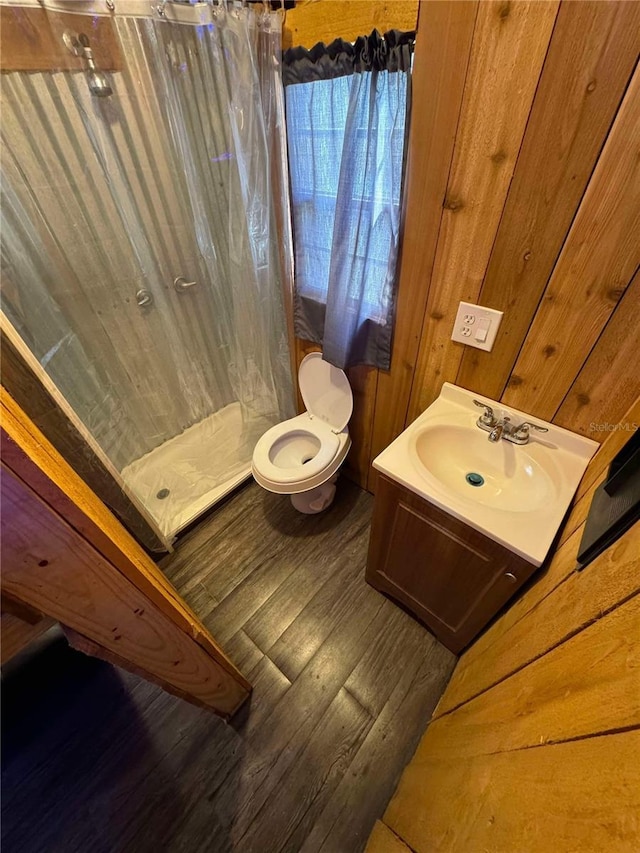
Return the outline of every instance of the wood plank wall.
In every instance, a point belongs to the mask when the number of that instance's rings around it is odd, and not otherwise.
[[[408,849],[415,853],[490,850],[497,853],[579,850],[584,853],[637,851],[640,840],[640,630],[640,524],[636,525],[580,573],[575,571],[575,560],[584,525],[585,511],[622,439],[612,432],[591,464],[548,570],[460,659],[449,685],[420,744],[368,846],[368,853]],[[640,418],[640,397],[628,413],[630,420]]]
[[[464,2],[421,0],[419,12],[405,215],[392,365],[388,373],[360,366],[349,372],[356,402],[350,427],[354,443],[345,472],[365,488],[376,488],[370,461],[438,396],[443,381],[453,382],[601,441],[607,433],[592,430],[590,423],[618,423],[640,391],[640,374],[633,354],[640,350],[640,332],[632,320],[639,294],[640,169],[637,147],[640,117],[640,71],[635,69],[640,48],[640,4],[621,2]],[[506,312],[493,352],[486,353],[449,341],[459,300],[475,302]],[[308,18],[305,44],[335,37],[343,23],[337,15],[334,22]],[[393,4],[371,3],[388,25],[406,28],[407,10],[393,23]],[[295,9],[298,23],[307,15],[339,4],[324,0]],[[313,346],[297,340],[298,363]]]

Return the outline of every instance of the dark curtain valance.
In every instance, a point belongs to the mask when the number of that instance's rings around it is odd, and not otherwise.
[[[368,71],[410,71],[411,59],[415,41],[415,31],[407,32],[391,30],[383,36],[375,29],[370,35],[358,37],[353,44],[339,38],[327,45],[319,43],[310,49],[299,47],[289,48],[283,55],[283,81],[285,86],[335,78]]]

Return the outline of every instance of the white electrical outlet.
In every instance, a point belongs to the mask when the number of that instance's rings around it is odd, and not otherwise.
[[[504,312],[493,309],[483,307],[460,301],[451,338],[453,340],[486,351],[491,351]]]

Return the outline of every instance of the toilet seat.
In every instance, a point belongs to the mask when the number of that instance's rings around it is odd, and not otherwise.
[[[275,483],[283,484],[292,484],[314,477],[327,467],[335,457],[340,445],[339,437],[324,423],[313,418],[307,413],[283,422],[271,428],[261,437],[256,445],[253,456],[253,464],[263,477]],[[278,441],[293,442],[306,434],[318,439],[321,445],[311,460],[295,466],[283,466],[271,461],[271,454]]]
[[[276,493],[293,495],[312,490],[333,478],[349,451],[351,443],[347,427],[353,409],[353,395],[345,373],[322,359],[321,353],[314,352],[304,357],[299,370],[299,386],[307,411],[269,429],[258,441],[253,453],[252,472],[255,479],[263,488]]]

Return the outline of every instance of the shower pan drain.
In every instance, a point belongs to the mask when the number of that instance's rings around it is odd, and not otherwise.
[[[158,491],[156,496],[158,500],[159,499],[162,500],[168,497],[170,493],[170,489],[166,488],[162,488],[162,489]]]

